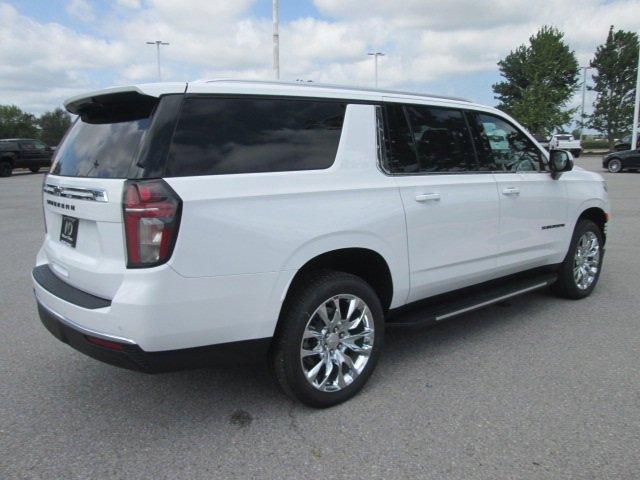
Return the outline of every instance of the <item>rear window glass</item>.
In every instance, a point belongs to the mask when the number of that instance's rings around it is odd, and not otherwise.
[[[104,178],[126,178],[130,167],[135,157],[143,135],[150,125],[150,118],[141,119],[112,123],[91,124],[79,119],[73,125],[56,153],[51,173],[63,176]]]
[[[185,99],[173,139],[166,171],[166,176],[190,176],[322,169],[330,167],[334,162],[339,142],[346,106],[345,102],[298,99],[193,97]]]
[[[568,135],[560,135],[556,136],[556,138],[561,141],[569,141],[573,140],[573,137]]]

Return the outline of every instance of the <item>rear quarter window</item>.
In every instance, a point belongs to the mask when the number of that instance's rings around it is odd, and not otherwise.
[[[184,101],[169,153],[166,176],[189,176],[327,169],[334,163],[342,128],[346,106],[345,102],[327,100],[252,98],[193,97],[187,97]]]

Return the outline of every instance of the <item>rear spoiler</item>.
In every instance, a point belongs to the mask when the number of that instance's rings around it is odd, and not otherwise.
[[[186,89],[186,83],[169,83],[165,84],[148,84],[137,86],[114,87],[75,96],[70,98],[63,103],[69,113],[78,115],[85,121],[92,123],[100,123],[104,121],[123,121],[132,116],[136,117],[150,112],[158,102],[159,98],[162,94],[184,93]]]
[[[132,97],[132,96],[145,95],[138,87],[132,86],[126,87],[115,87],[78,95],[68,99],[63,103],[68,112],[79,116],[83,110],[102,104],[110,99]]]

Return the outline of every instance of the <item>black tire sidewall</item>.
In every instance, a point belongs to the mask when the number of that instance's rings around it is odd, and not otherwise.
[[[12,166],[10,162],[6,160],[2,161],[0,161],[0,177],[8,177],[11,175],[12,171]]]
[[[279,378],[280,382],[286,381],[285,391],[309,406],[320,408],[329,407],[344,402],[353,396],[363,387],[375,367],[381,351],[384,337],[384,314],[379,300],[373,289],[359,277],[341,272],[334,272],[309,283],[307,287],[295,292],[296,297],[290,304],[278,334],[279,351],[275,353],[274,361],[280,364],[273,367],[280,370],[279,374],[286,378]],[[367,305],[372,313],[375,330],[374,345],[368,362],[361,374],[348,386],[337,392],[322,392],[311,385],[305,377],[300,360],[300,343],[307,323],[312,313],[326,300],[338,294],[352,294],[362,299]]]
[[[607,164],[607,170],[611,173],[620,173],[622,170],[622,162],[618,159],[611,159]],[[610,166],[612,162],[617,162],[620,166],[619,170],[615,171],[611,171],[610,168]]]

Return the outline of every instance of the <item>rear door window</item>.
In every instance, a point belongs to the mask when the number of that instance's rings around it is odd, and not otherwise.
[[[325,169],[334,163],[340,138],[346,106],[346,102],[331,100],[201,97],[194,96],[185,98],[170,149],[166,172],[166,176],[190,176]]]
[[[430,173],[448,173],[469,172],[487,170],[478,165],[471,137],[463,113],[458,110],[417,105],[406,105],[406,110],[418,156],[421,172]]]
[[[414,139],[402,105],[390,103],[384,106],[386,124],[385,133],[385,148],[384,167],[387,172],[394,174],[407,174],[419,172],[419,168],[415,146]]]

